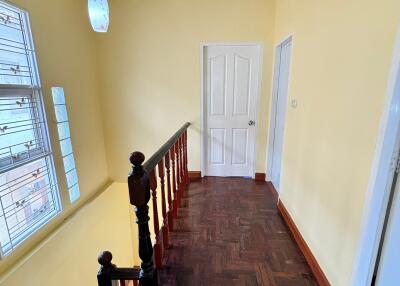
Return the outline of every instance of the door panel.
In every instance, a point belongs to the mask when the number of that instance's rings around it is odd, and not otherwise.
[[[247,154],[248,130],[247,128],[243,128],[239,129],[237,128],[233,128],[235,129],[232,129],[233,134],[232,139],[233,140],[232,144],[234,152],[232,154],[232,164],[235,164],[246,165],[247,161]]]
[[[270,163],[270,178],[275,188],[279,191],[280,185],[282,153],[283,152],[284,136],[284,131],[286,114],[288,97],[288,84],[290,71],[291,49],[292,45],[291,38],[277,47],[275,61],[276,65],[274,79],[274,83],[272,107],[271,117],[270,134],[271,138],[270,143],[272,146],[269,159]]]
[[[251,77],[250,68],[250,59],[243,58],[235,53],[234,58],[235,69],[234,70],[235,74],[234,81],[235,86],[234,87],[234,102],[233,115],[248,115],[249,113],[250,86],[250,75]]]
[[[225,115],[225,109],[226,87],[226,57],[222,55],[215,57],[210,59],[210,76],[209,80],[210,84],[210,103],[209,105],[210,115]]]
[[[225,153],[224,146],[226,145],[225,142],[226,130],[224,129],[216,129],[212,128],[214,129],[210,129],[210,163],[214,165],[219,164],[217,165],[221,165],[225,164]]]
[[[260,62],[260,47],[253,45],[245,46],[210,46],[205,48],[204,60],[205,82],[205,104],[207,108],[204,112],[206,116],[204,125],[205,129],[204,139],[206,150],[204,171],[205,175],[216,176],[253,176],[256,127],[255,125],[249,125],[249,121],[256,121],[257,102],[256,102],[259,82]]]

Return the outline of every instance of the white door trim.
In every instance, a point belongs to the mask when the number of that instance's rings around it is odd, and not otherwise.
[[[292,71],[293,53],[294,45],[293,34],[289,34],[289,35],[285,37],[279,42],[274,46],[273,64],[272,68],[271,89],[271,95],[269,103],[270,111],[270,115],[268,123],[269,124],[268,129],[268,139],[266,149],[267,147],[266,162],[266,180],[271,181],[272,164],[271,163],[273,142],[274,136],[273,131],[271,127],[271,118],[275,117],[276,110],[275,110],[273,105],[274,99],[277,95],[277,87],[275,84],[275,79],[276,73],[275,66],[276,62],[277,50],[281,45],[290,40],[292,46],[291,51],[289,76],[288,80],[287,101],[287,111],[289,108],[289,103],[292,74],[291,69]],[[286,112],[285,121],[285,125],[284,130],[286,130],[287,122],[286,118],[287,114]],[[281,168],[282,170],[282,163]]]
[[[400,124],[400,27],[399,27],[396,40],[388,82],[387,91],[375,152],[363,213],[361,234],[355,259],[353,265],[353,270],[352,285],[357,286],[369,286],[371,283],[378,251],[390,190],[386,186],[393,183],[393,176],[390,176],[390,171],[393,154],[396,152],[395,147],[397,134],[396,130],[399,130]]]
[[[263,54],[264,46],[263,42],[218,42],[214,43],[206,42],[202,42],[200,45],[200,56],[201,78],[200,94],[201,99],[200,122],[200,132],[201,148],[200,152],[201,162],[201,168],[200,166],[202,177],[205,173],[206,159],[206,141],[205,143],[206,136],[204,136],[204,129],[206,117],[204,113],[206,109],[204,105],[206,95],[204,86],[205,84],[205,78],[204,74],[205,70],[204,65],[204,52],[207,47],[216,46],[255,46],[259,47],[260,51],[260,67],[256,97],[256,117],[254,145],[254,151],[252,171],[252,178],[255,178],[257,151],[257,144],[259,124],[259,110],[261,94],[263,67]]]

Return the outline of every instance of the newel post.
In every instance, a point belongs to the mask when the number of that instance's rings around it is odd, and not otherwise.
[[[148,212],[149,210],[148,203],[150,199],[150,183],[148,174],[144,170],[142,165],[146,157],[140,152],[133,152],[130,157],[130,161],[133,165],[133,169],[128,178],[128,183],[130,199],[130,203],[135,206],[135,211],[137,219],[139,244],[139,255],[141,259],[140,284],[142,286],[154,286],[158,285],[157,278],[157,274],[154,268],[153,257],[153,249],[150,234],[148,222],[150,218]]]
[[[112,259],[112,253],[108,251],[103,251],[98,257],[98,261],[100,265],[101,265],[97,275],[98,285],[101,286],[112,286],[111,274],[116,267],[115,265],[111,263]]]

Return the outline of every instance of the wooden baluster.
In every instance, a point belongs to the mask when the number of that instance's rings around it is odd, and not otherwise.
[[[130,203],[136,207],[135,212],[137,217],[139,248],[139,255],[142,261],[141,263],[140,278],[140,286],[158,286],[157,276],[157,272],[154,268],[153,259],[153,250],[148,223],[149,219],[148,211],[149,209],[147,205],[150,199],[150,184],[148,175],[144,170],[142,165],[146,157],[141,152],[133,152],[130,158],[130,161],[134,166],[132,171],[128,178],[128,182],[130,199]]]
[[[185,170],[186,184],[189,184],[188,166],[188,160],[187,145],[188,147],[187,142],[187,129],[184,133],[184,149],[185,165]]]
[[[168,219],[168,223],[169,231],[173,231],[173,210],[172,199],[171,180],[170,161],[170,155],[168,151],[165,156],[165,164],[167,179],[167,184],[168,210],[167,215]]]
[[[126,286],[126,281],[124,280],[120,280],[120,286]]]
[[[184,146],[185,145],[184,138],[184,134],[182,134],[181,137],[181,147],[182,165],[182,194],[185,191],[186,187],[186,172],[185,163]]]
[[[156,242],[154,246],[155,258],[155,264],[158,269],[162,267],[162,258],[161,247],[159,231],[160,231],[159,224],[158,214],[157,199],[157,180],[155,172],[155,170],[152,170],[149,175],[150,185],[150,189],[152,190],[153,220],[154,231],[156,240]]]
[[[187,185],[186,176],[186,167],[185,154],[184,149],[185,151],[185,145],[184,132],[181,137],[181,144],[182,162],[182,182],[183,180],[182,187],[182,191],[183,193],[186,189],[186,183]]]
[[[172,167],[172,181],[173,195],[174,193],[173,200],[173,217],[176,218],[177,218],[177,186],[176,177],[175,158],[175,145],[173,145],[170,151]]]
[[[181,179],[180,194],[180,198],[182,198],[183,193],[185,185],[184,176],[184,170],[183,166],[184,166],[183,160],[184,162],[183,153],[183,140],[182,134],[179,139],[179,151],[178,149],[180,156],[180,171],[181,171],[180,175]]]
[[[163,224],[162,228],[163,244],[163,249],[165,249],[169,247],[169,240],[167,212],[166,208],[165,187],[165,178],[164,165],[164,161],[162,158],[161,160],[158,164],[158,173],[160,180],[161,190],[162,208]]]
[[[182,177],[181,175],[182,171],[181,166],[182,166],[181,162],[182,160],[180,150],[180,141],[178,138],[176,145],[176,155],[178,159],[177,160],[178,169],[178,173],[177,175],[179,184],[178,185],[178,207],[182,206],[181,205],[181,199]]]
[[[180,194],[180,199],[182,198],[184,186],[184,178],[183,173],[184,175],[183,164],[183,159],[184,159],[182,155],[183,146],[182,135],[179,139],[179,151],[178,149],[180,156],[180,171],[181,171],[180,175],[181,179]]]
[[[180,192],[181,182],[180,171],[181,173],[180,166],[180,155],[178,149],[179,151],[179,145],[178,141],[177,141],[174,146],[175,146],[175,150],[176,166],[176,174],[177,192],[177,208],[181,207],[180,206]]]

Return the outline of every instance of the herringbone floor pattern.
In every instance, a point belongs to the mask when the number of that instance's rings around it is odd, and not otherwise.
[[[276,206],[276,200],[269,188],[267,183],[260,183],[249,179],[239,178],[227,178],[207,177],[198,182],[191,183],[189,190],[183,197],[178,219],[175,222],[175,231],[170,234],[171,248],[165,251],[164,262],[165,267],[159,271],[160,285],[205,286],[254,286],[258,285],[291,286],[309,286],[317,284],[302,254],[291,237],[288,229],[279,215]]]

